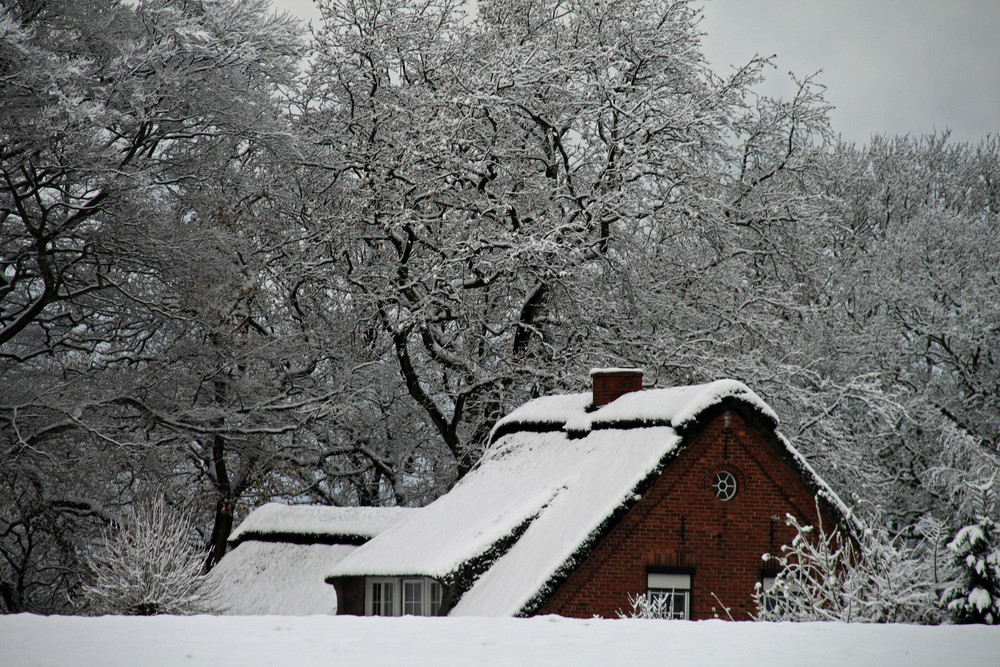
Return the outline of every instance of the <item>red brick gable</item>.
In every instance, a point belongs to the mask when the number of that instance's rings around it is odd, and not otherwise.
[[[644,595],[649,568],[668,567],[688,568],[692,572],[691,614],[693,619],[727,618],[723,604],[735,620],[747,620],[755,608],[751,595],[764,570],[763,553],[776,553],[794,538],[794,530],[785,525],[786,512],[815,525],[816,501],[799,476],[788,467],[791,463],[771,429],[756,427],[737,411],[727,408],[713,411],[687,438],[688,444],[615,525],[611,528],[572,572],[534,613],[581,617],[616,617],[619,611],[630,610],[629,595]],[[711,489],[711,481],[718,470],[729,470],[736,478],[739,490],[731,500],[720,502]],[[835,523],[824,510],[823,524],[831,527]]]

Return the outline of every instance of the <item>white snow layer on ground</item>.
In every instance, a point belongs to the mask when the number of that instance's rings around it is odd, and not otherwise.
[[[237,527],[229,538],[229,542],[238,542],[247,534],[344,535],[364,537],[373,537],[414,512],[414,508],[388,507],[341,507],[297,505],[292,506],[275,503],[268,503],[256,509]]]
[[[549,616],[526,619],[333,617],[211,617],[45,617],[25,614],[0,617],[0,664],[22,667],[110,667],[198,665],[253,667],[331,665],[466,666],[697,665],[852,667],[994,665],[1000,652],[1000,630],[986,626],[924,626],[822,623],[733,623],[720,621],[584,620]]]
[[[295,544],[272,542],[246,541],[228,553],[211,572],[210,579],[218,587],[211,601],[211,608],[221,613],[239,615],[261,615],[270,614],[287,615],[336,614],[337,597],[333,586],[326,584],[324,578],[327,570],[357,548],[351,545]]]

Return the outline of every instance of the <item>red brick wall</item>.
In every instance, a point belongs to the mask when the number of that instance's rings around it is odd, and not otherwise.
[[[721,618],[728,618],[721,606],[729,607],[733,619],[746,620],[755,609],[751,594],[763,571],[762,553],[776,553],[794,537],[794,530],[785,525],[784,516],[788,512],[815,525],[816,511],[813,497],[784,465],[775,450],[738,413],[727,409],[713,417],[636,503],[536,613],[579,617],[616,617],[619,610],[629,610],[628,595],[645,594],[647,569],[651,566],[693,567],[691,609],[693,619],[714,618],[713,606]],[[735,497],[723,503],[711,491],[711,479],[720,468],[734,473],[739,486]],[[824,516],[824,527],[833,526],[828,517]]]
[[[614,370],[596,370],[591,373],[593,387],[592,392],[592,405],[598,407],[608,404],[627,392],[642,391],[642,381],[643,375],[640,370],[626,369],[618,369]]]

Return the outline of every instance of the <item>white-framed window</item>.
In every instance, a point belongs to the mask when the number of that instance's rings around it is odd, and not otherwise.
[[[370,578],[366,585],[366,615],[381,616],[398,616],[397,603],[398,595],[396,594],[397,580],[390,578]]]
[[[442,588],[439,582],[432,579],[429,585],[429,615],[434,616],[439,615],[441,605],[442,593]]]
[[[649,572],[647,576],[647,597],[657,616],[668,619],[690,619],[691,589],[691,573],[659,573]]]
[[[365,587],[365,614],[371,616],[389,616],[412,615],[424,616],[437,615],[440,611],[442,592],[440,583],[428,577],[367,577]]]
[[[730,472],[726,470],[720,470],[714,475],[711,486],[713,494],[720,500],[724,502],[731,500],[736,495],[737,489],[737,481],[735,476]]]
[[[422,579],[402,579],[402,586],[403,593],[402,600],[402,611],[403,615],[424,615],[424,590],[425,586]]]

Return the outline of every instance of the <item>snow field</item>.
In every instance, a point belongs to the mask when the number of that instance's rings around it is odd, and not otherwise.
[[[548,616],[525,619],[501,618],[379,618],[318,616],[302,617],[265,616],[253,617],[188,616],[128,617],[46,617],[24,614],[0,617],[0,665],[7,667],[110,667],[198,665],[254,667],[259,666],[357,665],[444,666],[717,665],[776,667],[783,665],[832,666],[995,665],[1000,654],[1000,630],[987,626],[928,626],[819,623],[733,623],[720,621],[584,620]]]

